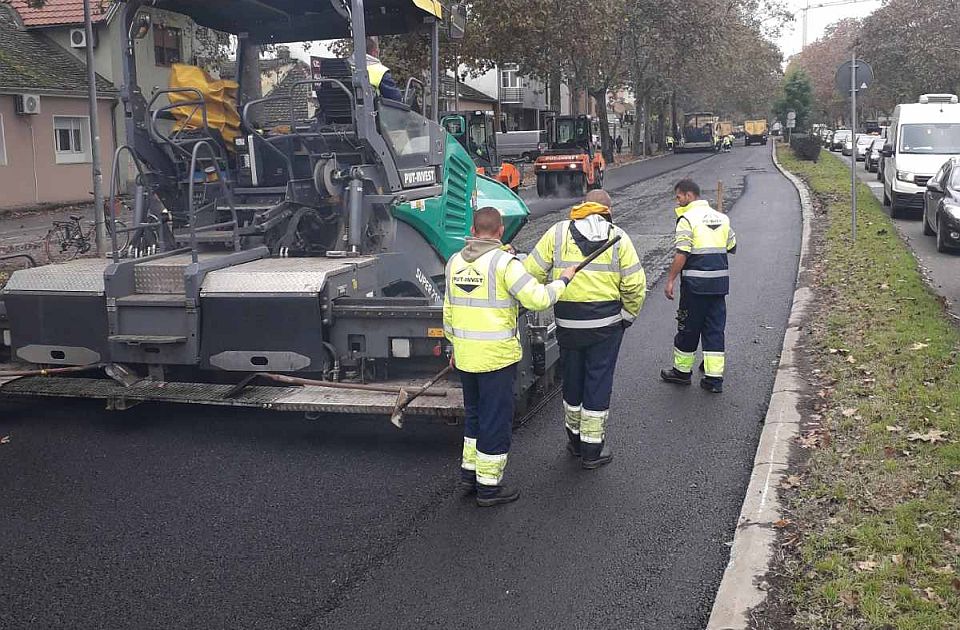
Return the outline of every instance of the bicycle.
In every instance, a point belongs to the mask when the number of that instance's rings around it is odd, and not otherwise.
[[[93,220],[87,222],[84,230],[83,217],[76,215],[71,215],[67,221],[54,221],[52,228],[45,237],[44,250],[50,262],[56,263],[70,261],[81,255],[89,253],[95,243],[95,234],[96,224]],[[117,244],[119,252],[126,250],[129,244],[130,234],[126,231],[127,225],[119,219],[114,222],[106,208],[109,202],[105,201],[104,206],[104,213],[106,220],[106,232],[108,239],[108,247],[112,246],[111,236],[115,225],[117,229]],[[126,205],[119,200],[115,201],[115,214],[120,214],[121,209],[126,209]]]

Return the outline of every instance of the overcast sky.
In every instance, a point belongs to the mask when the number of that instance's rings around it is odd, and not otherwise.
[[[820,37],[827,26],[841,19],[851,17],[862,18],[879,8],[882,3],[878,0],[867,0],[844,5],[809,9],[807,43],[814,41]],[[795,13],[796,18],[792,25],[787,25],[783,34],[777,41],[784,54],[785,59],[798,52],[802,47],[802,22],[803,12],[799,10],[809,3],[811,7],[828,3],[835,0],[787,0],[788,7]]]

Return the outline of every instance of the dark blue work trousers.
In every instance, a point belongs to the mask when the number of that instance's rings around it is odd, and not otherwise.
[[[593,411],[605,411],[609,409],[614,374],[624,331],[618,326],[591,345],[575,348],[560,346],[563,376],[563,399],[569,406],[581,406],[585,409]]]
[[[726,314],[725,295],[695,294],[681,288],[680,301],[677,317],[678,329],[674,342],[676,348],[684,352],[694,353],[699,345],[704,353],[723,353],[725,349],[725,332]]]
[[[477,451],[491,455],[496,455],[508,453],[511,443],[514,408],[514,388],[517,364],[511,365],[491,372],[477,373],[459,371],[463,392],[465,413],[464,432],[465,437],[477,439]]]

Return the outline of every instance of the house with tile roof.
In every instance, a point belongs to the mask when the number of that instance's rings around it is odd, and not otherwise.
[[[25,29],[17,14],[8,5],[0,3],[0,208],[10,208],[90,200],[92,159],[86,66],[71,54],[43,35]],[[100,118],[102,155],[108,162],[116,144],[111,130],[114,111],[118,102],[118,91],[105,77],[97,76],[98,114]]]
[[[209,53],[201,43],[209,40],[209,31],[198,26],[186,16],[144,6],[139,12],[150,16],[151,25],[145,37],[135,40],[138,81],[147,99],[155,88],[168,88],[171,66],[175,63],[195,63],[205,60],[197,58]],[[12,9],[21,28],[26,31],[58,46],[82,65],[86,65],[86,43],[83,34],[83,0],[44,0],[41,7],[33,0],[0,0],[0,7]],[[94,35],[92,43],[96,72],[109,82],[111,90],[118,91],[123,82],[123,52],[121,44],[121,3],[117,0],[91,0],[91,6]],[[109,125],[102,126],[102,136],[112,136],[114,141],[124,142],[125,126],[123,107],[116,107]],[[121,183],[128,183],[134,177],[131,167],[124,158]],[[111,165],[107,163],[104,174],[109,179]]]

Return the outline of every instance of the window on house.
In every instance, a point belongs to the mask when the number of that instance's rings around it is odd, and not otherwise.
[[[162,66],[167,66],[181,62],[181,29],[157,25],[154,28],[154,37],[155,59],[157,65]]]
[[[70,164],[91,162],[89,117],[76,117],[54,116],[54,128],[56,159],[56,164]]]
[[[501,87],[506,88],[517,88],[521,87],[520,78],[518,71],[518,66],[515,64],[506,64],[501,69]]]
[[[8,164],[5,143],[5,137],[4,122],[2,114],[0,114],[0,166],[5,166]]]

